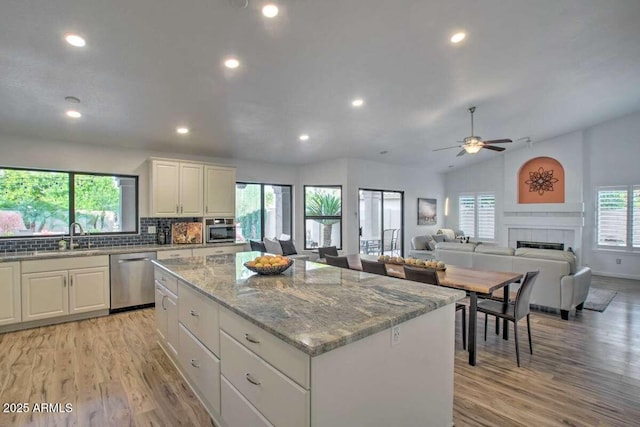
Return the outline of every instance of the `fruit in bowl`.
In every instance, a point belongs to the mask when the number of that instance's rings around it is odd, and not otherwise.
[[[270,275],[279,274],[285,271],[293,264],[293,260],[290,259],[281,255],[272,256],[272,255],[257,256],[254,260],[244,263],[245,267],[254,272],[264,275]]]

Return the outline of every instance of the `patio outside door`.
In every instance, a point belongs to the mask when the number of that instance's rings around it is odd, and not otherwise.
[[[400,191],[389,191],[365,189],[359,189],[359,226],[360,254],[403,256],[403,240],[404,232],[403,225],[404,193]]]

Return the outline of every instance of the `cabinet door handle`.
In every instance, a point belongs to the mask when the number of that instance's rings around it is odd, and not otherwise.
[[[66,287],[67,285],[67,278],[65,275],[63,278],[63,287]]]
[[[163,276],[162,275],[160,280],[164,283],[165,281],[166,283],[166,278]]]
[[[163,310],[167,310],[167,309],[164,304],[164,302],[167,297],[166,295],[163,295],[161,302],[161,306]]]
[[[208,205],[206,205],[205,210],[206,213],[208,213]]]
[[[170,256],[170,257],[175,258],[181,257],[179,256],[182,254],[173,254],[171,255]]]
[[[198,364],[196,359],[191,359],[191,361],[190,362],[193,367],[198,368],[200,367],[200,364]]]
[[[183,205],[181,205],[180,208],[180,213],[183,213]]]
[[[199,313],[195,310],[191,309],[190,312],[191,315],[195,317],[199,317]]]
[[[179,213],[179,206],[180,205],[176,204],[176,213]]]
[[[247,380],[249,382],[255,385],[259,385],[262,383],[254,379],[250,373],[246,373],[245,376],[245,377]]]
[[[254,338],[247,333],[245,333],[245,339],[250,342],[256,344],[260,343],[260,341]]]
[[[73,285],[74,280],[73,282],[73,276],[71,276],[70,279],[70,286],[74,286]]]

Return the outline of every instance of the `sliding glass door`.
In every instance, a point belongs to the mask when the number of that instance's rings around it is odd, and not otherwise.
[[[403,245],[404,227],[403,223],[404,193],[400,191],[388,191],[368,189],[359,189],[359,228],[360,254],[403,256]]]

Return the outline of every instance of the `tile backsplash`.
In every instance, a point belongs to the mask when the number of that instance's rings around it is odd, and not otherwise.
[[[74,236],[74,241],[80,245],[80,249],[89,247],[94,248],[120,246],[126,246],[149,245],[156,243],[156,233],[149,234],[147,229],[151,226],[160,227],[170,226],[176,222],[200,222],[202,218],[156,218],[146,217],[140,219],[140,227],[139,234],[106,235],[94,235]],[[22,238],[0,239],[0,254],[14,252],[51,251],[57,250],[59,240],[64,239],[68,244],[69,236],[57,236],[53,237],[38,237]]]

